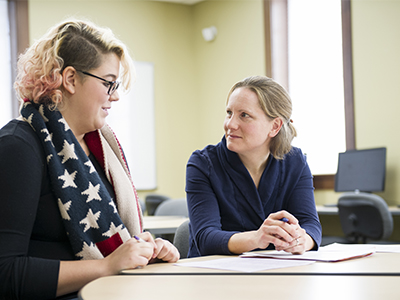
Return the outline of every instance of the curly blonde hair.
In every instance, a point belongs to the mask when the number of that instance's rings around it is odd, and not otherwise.
[[[40,39],[27,49],[25,53],[20,56],[18,62],[18,72],[16,81],[14,86],[18,95],[21,100],[26,98],[36,103],[45,104],[50,107],[54,107],[62,101],[63,96],[61,88],[62,80],[62,72],[66,67],[71,66],[78,70],[82,70],[89,71],[100,66],[102,61],[102,55],[111,53],[115,53],[120,60],[122,68],[121,77],[123,87],[128,90],[133,80],[134,74],[133,62],[124,44],[116,38],[110,29],[99,27],[87,21],[77,20],[69,20],[53,27]]]
[[[260,106],[265,113],[270,119],[281,118],[283,122],[283,125],[278,134],[271,139],[270,150],[271,154],[277,159],[283,159],[285,154],[289,153],[292,148],[291,143],[293,138],[297,136],[296,130],[292,124],[291,116],[292,112],[292,102],[289,95],[285,89],[271,78],[264,76],[250,76],[234,84],[228,95],[227,103],[232,92],[238,88],[243,87],[252,91],[257,95]]]

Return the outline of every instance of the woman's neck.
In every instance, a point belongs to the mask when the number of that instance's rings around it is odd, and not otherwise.
[[[269,156],[269,152],[265,155],[261,156],[257,156],[257,157],[253,155],[248,156],[244,155],[239,155],[240,158],[242,162],[248,171],[253,180],[254,183],[257,189],[262,175],[266,167]]]
[[[88,147],[84,138],[85,134],[80,130],[79,125],[78,125],[71,120],[73,120],[68,113],[68,110],[67,110],[63,109],[65,110],[60,111],[65,121],[77,140],[88,157],[90,153],[90,151]]]
[[[90,151],[88,147],[84,138],[83,137],[79,140],[78,138],[78,141],[80,145],[88,157],[90,155]]]

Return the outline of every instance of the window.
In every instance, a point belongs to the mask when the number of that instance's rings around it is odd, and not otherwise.
[[[11,64],[10,31],[8,11],[8,4],[6,0],[0,0],[0,40],[2,45],[3,45],[0,49],[0,66],[2,66],[0,69],[0,90],[2,91],[2,95],[0,98],[0,128],[4,126],[12,117],[12,87]]]
[[[112,108],[110,114],[107,118],[107,122],[114,131],[119,140],[123,146],[126,157],[133,181],[137,190],[152,190],[157,188],[156,171],[155,119],[154,112],[154,67],[153,63],[136,61],[135,66],[137,77],[132,89],[126,94],[123,90],[119,90],[121,100],[112,104]]]
[[[275,79],[287,88],[294,99],[292,91],[289,85],[289,39],[288,34],[290,5],[295,4],[305,5],[311,1],[273,0],[264,0],[265,29],[266,49],[266,64],[267,75]],[[353,96],[352,50],[351,47],[351,2],[347,0],[329,0],[325,1],[312,1],[312,6],[308,11],[313,15],[321,15],[320,2],[324,3],[322,9],[325,10],[326,5],[336,5],[335,12],[341,16],[342,43],[337,42],[338,45],[342,44],[343,74],[343,84],[344,104],[344,123],[345,139],[345,150],[355,149],[354,107]],[[317,172],[328,174],[326,175],[314,175],[314,182],[315,188],[329,189],[333,189],[334,185],[334,176],[335,170],[329,174],[327,170]],[[314,122],[313,127],[307,130],[313,131],[317,127],[336,125],[337,121],[333,124],[329,124],[325,122],[321,123]],[[329,138],[325,132],[323,136],[318,136],[314,134],[314,138],[321,144],[321,138]],[[300,136],[303,129],[299,128],[298,119],[294,120]],[[332,87],[324,91],[323,97],[332,93]],[[309,47],[306,40],[302,41],[303,47]],[[314,27],[320,27],[321,23],[314,23]],[[329,114],[325,108],[321,114]],[[302,15],[302,19],[306,19],[310,16]],[[338,5],[342,11],[337,10]],[[319,77],[326,76],[321,73]],[[326,58],[324,61],[316,63],[325,63]],[[314,86],[308,84],[312,89]],[[291,80],[293,85],[293,76]],[[293,9],[291,15],[293,17]],[[318,40],[318,36],[314,39]]]
[[[288,87],[293,103],[293,113],[292,118],[299,135],[293,140],[293,145],[301,148],[307,156],[307,160],[313,175],[336,173],[338,153],[346,150],[345,134],[343,73],[341,14],[341,4],[339,0],[288,0]]]

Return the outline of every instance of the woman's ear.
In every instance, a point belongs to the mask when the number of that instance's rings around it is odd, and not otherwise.
[[[65,90],[71,94],[75,94],[76,90],[77,78],[77,71],[71,66],[67,66],[62,73],[62,84]]]
[[[277,117],[272,122],[272,126],[269,135],[271,138],[276,136],[279,132],[283,125],[283,120],[281,118]]]

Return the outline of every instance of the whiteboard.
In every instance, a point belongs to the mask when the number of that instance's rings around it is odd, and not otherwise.
[[[120,97],[120,101],[112,103],[112,107],[107,118],[107,122],[115,133],[124,151],[132,177],[133,182],[137,190],[151,190],[156,188],[156,164],[155,141],[154,99],[154,67],[153,63],[147,62],[135,62],[136,73],[136,80],[128,94],[118,90]]]

